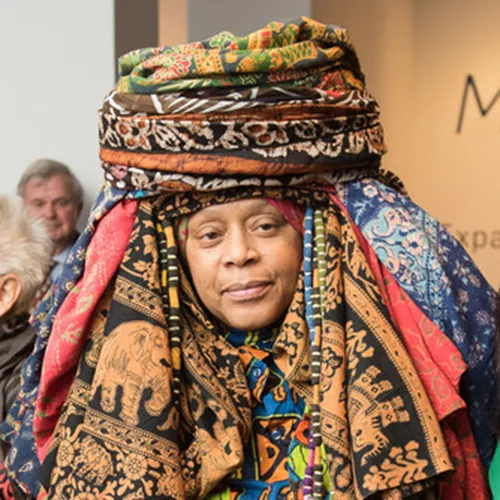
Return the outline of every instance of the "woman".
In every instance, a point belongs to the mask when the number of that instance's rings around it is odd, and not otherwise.
[[[474,437],[489,461],[491,428],[471,435],[470,423],[482,429],[481,413],[489,403],[488,395],[458,391],[470,359],[476,369],[463,385],[473,389],[490,353],[489,316],[479,329],[465,308],[457,309],[450,289],[455,266],[461,265],[476,294],[487,315],[492,292],[462,250],[422,210],[409,205],[399,183],[378,170],[384,147],[376,103],[366,91],[358,61],[345,30],[303,18],[289,23],[274,23],[242,39],[226,33],[186,46],[132,52],[121,60],[122,78],[103,106],[100,125],[101,153],[107,181],[90,221],[73,252],[50,311],[48,302],[38,310],[39,335],[33,361],[43,360],[43,371],[26,374],[25,384],[33,399],[21,398],[12,418],[27,442],[14,433],[10,472],[28,491],[39,493],[40,480],[49,498],[326,498],[489,497]],[[471,358],[457,327],[467,323],[466,345],[475,347]],[[422,276],[430,286],[434,296],[420,293]],[[442,309],[456,321],[437,325]],[[372,239],[394,233],[395,227],[408,237]],[[42,468],[30,451],[35,440]],[[377,260],[379,250],[393,261]]]

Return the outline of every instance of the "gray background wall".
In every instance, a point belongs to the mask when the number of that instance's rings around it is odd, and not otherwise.
[[[187,0],[188,26],[188,41],[201,40],[221,31],[230,31],[237,35],[241,36],[264,26],[270,21],[291,19],[302,15],[311,16],[311,0],[191,0]]]

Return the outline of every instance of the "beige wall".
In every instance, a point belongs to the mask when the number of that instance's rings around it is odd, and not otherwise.
[[[347,28],[353,40],[359,55],[369,91],[375,96],[381,107],[383,124],[389,148],[389,152],[384,159],[384,167],[402,174],[409,157],[408,153],[413,147],[412,141],[414,106],[413,102],[415,61],[414,46],[414,0],[329,0],[312,0],[312,17],[326,23],[333,23]]]
[[[438,0],[418,0],[416,49],[417,57],[416,73],[417,103],[416,138],[416,166],[405,175],[416,199],[441,221],[451,224],[451,230],[461,239],[492,284],[500,287],[500,98],[487,117],[481,117],[471,92],[469,96],[462,132],[457,135],[456,130],[466,75],[473,74],[484,104],[488,103],[500,89],[500,0]]]
[[[187,0],[158,0],[158,33],[160,46],[186,43],[188,38],[188,19]]]
[[[333,22],[347,27],[354,41],[367,77],[367,86],[380,103],[389,152],[383,165],[401,176],[414,200],[451,229],[466,247],[491,283],[498,288],[500,283],[500,98],[486,117],[482,118],[471,92],[469,96],[462,132],[457,135],[456,128],[467,74],[474,74],[484,106],[490,103],[500,88],[500,30],[497,23],[500,18],[500,2],[496,0],[481,0],[480,4],[472,0],[319,0],[313,0],[313,16],[324,22]]]

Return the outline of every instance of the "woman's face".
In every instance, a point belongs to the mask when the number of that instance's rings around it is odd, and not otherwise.
[[[186,247],[186,257],[196,290],[202,302],[214,316],[230,327],[242,330],[256,330],[271,325],[281,318],[292,300],[302,262],[302,237],[286,220],[279,210],[261,198],[254,198],[209,207],[194,214],[189,220]]]

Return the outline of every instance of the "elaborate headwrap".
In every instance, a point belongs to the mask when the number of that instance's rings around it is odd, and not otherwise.
[[[96,203],[88,225],[71,253],[54,296],[37,313],[38,338],[35,350],[24,370],[24,388],[2,431],[12,447],[7,466],[9,473],[26,491],[38,494],[40,476],[49,498],[156,498],[203,498],[211,493],[242,465],[244,447],[251,432],[250,395],[240,358],[198,300],[178,252],[176,221],[208,206],[255,196],[307,206],[304,221],[304,264],[295,295],[272,348],[277,366],[307,404],[304,439],[296,451],[306,457],[303,473],[289,495],[342,498],[402,498],[438,486],[451,495],[487,496],[476,446],[468,426],[470,416],[484,463],[489,461],[494,442],[486,417],[494,382],[491,372],[492,314],[494,294],[464,251],[443,228],[409,200],[396,179],[378,170],[385,149],[377,104],[366,90],[357,57],[345,30],[303,18],[288,23],[274,23],[241,39],[227,32],[189,45],[135,51],[120,59],[120,81],[104,102],[100,115],[100,153],[107,181]],[[43,466],[40,474],[34,441]]]

